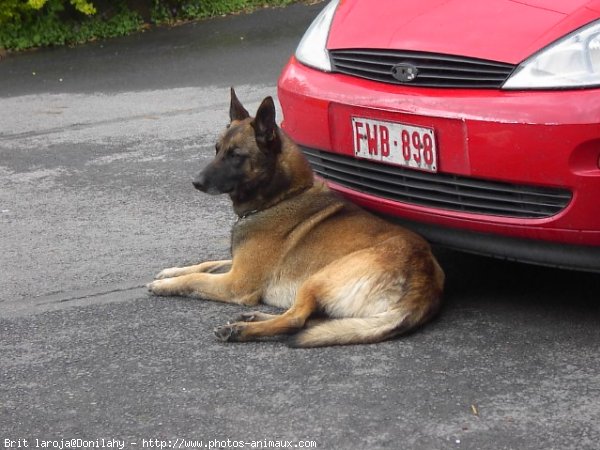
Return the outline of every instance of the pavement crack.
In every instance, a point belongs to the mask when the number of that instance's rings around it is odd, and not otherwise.
[[[34,130],[17,133],[8,134],[0,133],[0,141],[22,139],[50,135],[68,130],[73,131],[77,131],[101,126],[118,124],[128,122],[143,120],[158,120],[164,117],[174,117],[202,112],[206,107],[201,108],[187,108],[179,109],[163,112],[146,112],[130,116],[113,118],[109,119],[86,122],[74,123],[57,127],[48,128],[41,130]]]
[[[114,289],[106,291],[91,293],[84,295],[76,296],[65,298],[58,299],[50,301],[38,303],[41,305],[44,305],[58,303],[63,303],[88,299],[102,296],[112,294],[126,292],[143,288],[146,286],[143,284],[127,287]]]
[[[0,317],[5,318],[24,316],[43,313],[43,312],[60,310],[68,308],[86,306],[132,301],[145,297],[146,291],[141,289],[145,287],[146,280],[131,280],[129,282],[94,288],[83,289],[69,292],[57,292],[33,298],[8,301],[3,303],[3,309]]]

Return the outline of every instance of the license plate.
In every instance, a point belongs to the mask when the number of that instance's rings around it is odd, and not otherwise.
[[[437,172],[437,163],[438,157],[434,133],[433,129],[400,123],[356,117],[352,117],[352,122],[354,149],[355,157],[432,172]]]

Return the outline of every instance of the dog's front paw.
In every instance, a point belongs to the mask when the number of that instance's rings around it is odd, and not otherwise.
[[[162,296],[172,295],[169,280],[157,280],[147,284],[146,286],[149,292],[155,295]]]
[[[181,268],[177,267],[173,267],[171,268],[167,268],[161,271],[157,274],[155,275],[155,279],[158,280],[169,278],[171,278],[179,276],[181,271]]]
[[[215,336],[220,340],[224,342],[233,342],[238,340],[242,329],[242,327],[238,324],[232,323],[234,324],[229,324],[215,328],[214,331]]]

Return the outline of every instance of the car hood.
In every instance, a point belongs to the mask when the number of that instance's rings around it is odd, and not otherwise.
[[[467,56],[517,64],[548,44],[576,29],[600,17],[600,0],[422,0],[418,1],[388,0],[367,1],[363,0],[341,0],[332,24],[327,45],[328,49],[357,48],[413,50]]]

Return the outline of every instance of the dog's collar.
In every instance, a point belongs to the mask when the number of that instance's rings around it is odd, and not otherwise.
[[[261,211],[262,210],[256,209],[255,209],[245,213],[237,218],[237,221],[240,221]]]
[[[303,193],[313,186],[306,186],[294,191],[293,191],[288,195],[283,198],[278,202],[266,208],[262,209],[254,209],[244,213],[237,218],[236,222],[239,222],[255,214],[260,212],[265,211],[283,202],[299,195]]]

